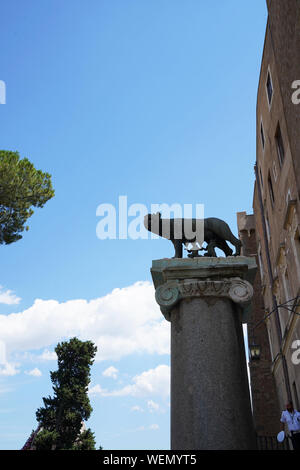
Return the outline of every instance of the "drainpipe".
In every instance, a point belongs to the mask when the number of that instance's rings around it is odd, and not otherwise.
[[[254,167],[255,171],[256,183],[257,185],[260,211],[262,222],[264,240],[268,271],[269,278],[271,289],[273,307],[275,314],[275,321],[277,334],[279,345],[279,351],[282,361],[283,370],[286,390],[288,401],[292,401],[292,397],[289,378],[286,360],[285,356],[282,350],[282,335],[279,316],[278,306],[277,302],[276,297],[273,292],[274,282],[269,248],[267,234],[266,223],[263,204],[261,188],[259,179],[257,163],[256,162]]]

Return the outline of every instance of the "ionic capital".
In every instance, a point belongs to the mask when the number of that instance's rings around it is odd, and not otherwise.
[[[155,296],[156,300],[160,307],[162,312],[167,320],[170,320],[170,314],[172,310],[180,300],[190,298],[204,298],[208,297],[221,298],[228,298],[240,306],[245,307],[251,301],[253,294],[253,289],[251,283],[240,278],[227,278],[223,280],[209,279],[201,280],[197,279],[179,280],[181,281],[175,280],[168,281],[156,288]]]

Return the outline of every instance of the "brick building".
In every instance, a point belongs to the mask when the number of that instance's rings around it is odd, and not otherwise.
[[[261,291],[261,282],[260,271],[258,268],[253,286],[254,290],[252,305],[251,317],[247,327],[248,331],[248,340],[249,346],[256,345],[260,347],[260,355],[259,359],[249,361],[253,415],[255,429],[258,436],[276,436],[279,430],[279,426],[280,410],[275,385],[274,377],[271,370],[272,363],[267,330],[265,322],[263,321],[264,313],[264,303]],[[241,254],[244,256],[255,256],[258,266],[255,224],[254,215],[248,215],[244,212],[237,213],[237,221],[239,236],[243,244]]]
[[[256,291],[263,305],[259,315],[265,326],[267,332],[270,355],[267,359],[270,363],[280,410],[284,408],[287,401],[292,399],[295,408],[300,408],[300,223],[300,105],[293,98],[297,84],[300,80],[300,0],[266,0],[269,12],[257,95],[256,126],[257,130],[256,147],[255,181],[253,201],[253,216],[247,216],[244,212],[238,215],[239,236],[246,241],[244,249],[256,249],[260,279],[256,287]],[[252,223],[257,248],[250,247],[243,225],[247,223],[248,217],[248,224]],[[263,352],[267,355],[267,347],[264,334],[258,338],[261,343]],[[256,377],[253,389],[263,387],[259,383],[260,379]],[[262,364],[259,368],[259,374],[264,374]],[[258,393],[254,390],[254,401]],[[254,406],[260,407],[259,400]],[[273,395],[273,388],[268,389]]]

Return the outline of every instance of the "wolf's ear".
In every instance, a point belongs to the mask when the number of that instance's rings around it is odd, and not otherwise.
[[[161,213],[159,212],[157,213],[160,219],[161,219]]]

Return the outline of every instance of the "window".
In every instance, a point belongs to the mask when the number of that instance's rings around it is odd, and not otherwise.
[[[259,261],[260,275],[262,281],[264,277],[264,271],[262,259],[261,246],[259,242],[258,247],[258,259]]]
[[[264,150],[265,144],[265,137],[264,133],[263,124],[261,120],[261,125],[260,130],[261,136],[262,146]]]
[[[270,242],[270,226],[269,221],[268,214],[266,211],[265,223],[266,221],[266,229],[268,241]]]
[[[288,311],[284,308],[280,307],[281,303],[282,303],[278,295],[275,295],[278,308],[279,320],[281,334],[282,333],[286,330],[285,329],[287,322],[287,317],[286,312]]]
[[[272,181],[270,173],[269,172],[268,179],[268,185],[270,197],[272,205],[272,207],[273,207],[275,203],[275,199],[274,194]]]
[[[275,183],[277,180],[277,170],[276,165],[274,160],[273,165],[273,172]]]
[[[274,338],[273,334],[272,327],[269,323],[267,329],[268,334],[270,349],[271,357],[272,361],[274,361],[275,355],[275,351]]]
[[[269,70],[268,70],[266,86],[267,92],[267,94],[269,105],[271,105],[273,93],[273,86],[271,77],[270,72]]]
[[[261,168],[259,168],[260,177],[262,188],[263,186],[263,180]]]
[[[282,135],[279,123],[278,123],[276,132],[275,137],[277,152],[280,165],[281,166],[282,166],[284,159],[285,155],[285,151],[283,141]]]
[[[292,299],[293,295],[292,294],[289,277],[288,272],[286,267],[283,278],[283,282],[285,294],[285,301],[288,302]]]

